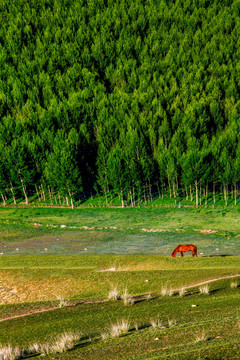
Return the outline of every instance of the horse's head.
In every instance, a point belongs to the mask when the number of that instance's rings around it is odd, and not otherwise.
[[[174,252],[170,255],[173,257],[176,257],[176,254]]]

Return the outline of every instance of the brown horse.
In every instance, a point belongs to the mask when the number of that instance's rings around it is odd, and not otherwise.
[[[173,252],[171,255],[173,256],[171,257],[175,257],[177,252],[180,252],[182,258],[183,256],[183,252],[185,252],[192,251],[192,255],[197,257],[197,247],[195,245],[189,244],[187,245],[181,245],[177,246],[177,247]]]

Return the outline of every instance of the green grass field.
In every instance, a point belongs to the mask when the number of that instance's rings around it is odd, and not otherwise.
[[[169,255],[179,243],[195,243],[203,255],[240,255],[240,244],[238,240],[240,233],[239,222],[240,214],[238,209],[212,209],[174,208],[146,208],[110,209],[77,209],[31,208],[7,209],[0,208],[0,253],[7,254],[126,254],[146,254]]]
[[[50,308],[58,305],[57,294],[68,300],[68,306],[45,312],[7,320],[1,322],[0,341],[2,345],[10,344],[26,348],[35,343],[44,344],[66,332],[80,333],[75,348],[62,354],[45,355],[45,359],[95,359],[99,358],[106,359],[149,359],[174,357],[181,359],[190,359],[221,358],[225,351],[229,352],[229,358],[237,358],[238,343],[240,339],[240,296],[239,287],[231,288],[231,281],[240,282],[240,278],[220,280],[209,283],[209,294],[201,294],[198,286],[193,286],[198,282],[232,274],[240,273],[240,256],[218,257],[202,257],[194,258],[187,256],[182,259],[176,258],[142,255],[130,256],[125,255],[47,256],[19,256],[6,256],[1,258],[0,269],[3,288],[5,281],[8,286],[13,287],[20,298],[29,288],[29,299],[22,297],[22,302],[2,305],[0,309],[1,319],[42,309]],[[123,319],[128,320],[130,330],[120,336],[103,340],[101,334],[112,325]],[[131,305],[124,305],[123,300],[98,302],[101,298],[106,300],[112,287],[117,287],[122,294],[126,288],[135,302]],[[162,288],[177,289],[192,285],[181,298],[177,290],[170,296],[161,296]],[[152,320],[158,318],[163,322],[159,328],[154,328],[151,324]],[[98,271],[110,269],[115,263],[115,271]],[[80,304],[83,299],[93,301]]]
[[[11,344],[13,353],[18,346],[26,352],[13,355],[15,359],[34,355],[36,359],[183,359],[238,359],[240,348],[240,277],[226,278],[240,273],[239,212],[234,209],[203,210],[177,208],[119,209],[53,209],[35,208],[11,209],[0,209],[0,276],[0,318],[1,322],[0,339],[1,346],[0,359],[12,359],[3,355],[7,345]],[[182,258],[169,256],[178,243],[193,243],[198,246],[198,258],[194,258],[188,253]],[[76,335],[72,341],[68,340],[70,349],[60,353],[61,337],[64,333]],[[118,290],[121,298],[126,292],[128,305],[124,304],[124,300],[108,300],[109,293],[114,288]],[[110,328],[123,320],[127,327],[116,337]],[[201,293],[199,282],[225,277],[208,283],[209,294]],[[163,290],[168,290],[168,295],[163,296]],[[183,296],[178,291],[184,288]]]

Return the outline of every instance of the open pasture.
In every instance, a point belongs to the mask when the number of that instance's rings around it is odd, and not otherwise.
[[[0,358],[4,359],[4,351],[15,352],[14,359],[30,356],[41,359],[145,359],[238,359],[240,334],[240,280],[239,211],[234,209],[208,210],[161,208],[139,209],[62,209],[8,209],[0,209],[0,277],[0,319],[1,323],[0,340],[1,345]],[[192,243],[198,246],[198,258],[193,258],[190,253],[173,258],[169,255],[179,243]],[[115,292],[117,300],[109,299]]]
[[[0,318],[2,319],[32,312],[33,314],[6,320],[1,322],[0,341],[3,346],[9,344],[27,349],[34,344],[45,344],[60,338],[63,333],[77,334],[73,348],[66,352],[39,356],[39,359],[96,359],[100,357],[104,359],[167,359],[170,355],[177,359],[221,359],[223,354],[230,353],[228,359],[237,359],[240,336],[240,294],[239,289],[240,277],[218,280],[208,283],[209,293],[201,293],[199,283],[216,278],[240,273],[240,256],[212,257],[202,257],[194,258],[187,256],[182,259],[169,257],[142,255],[112,255],[60,256],[56,255],[38,256],[19,255],[2,257],[0,262],[1,286],[12,284],[19,299],[15,299],[14,303],[2,305],[0,309]],[[117,288],[121,298],[126,290],[131,301],[127,304],[122,300],[108,300],[109,293],[114,287]],[[112,335],[110,327],[123,320],[127,322],[128,327],[117,336]],[[34,313],[36,310],[50,309],[49,311]],[[167,294],[163,293],[162,289],[167,289]],[[107,339],[102,335],[108,333]],[[185,288],[183,294],[179,291]],[[237,286],[230,286],[234,282]]]
[[[106,209],[77,209],[73,211],[69,209],[37,208],[30,208],[6,209],[0,208],[0,254],[6,255],[17,254],[144,254],[169,255],[175,247],[181,243],[193,243],[197,245],[199,253],[203,255],[240,255],[240,244],[239,239],[240,233],[239,222],[240,212],[236,209],[212,209],[172,208]]]

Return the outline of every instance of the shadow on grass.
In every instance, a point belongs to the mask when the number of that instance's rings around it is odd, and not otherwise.
[[[138,296],[138,298],[132,297],[133,301],[134,299],[134,304],[136,304],[141,303],[146,301],[148,302],[156,299],[160,297],[158,296],[154,296],[150,295],[152,296],[148,298],[149,297],[143,297],[139,298]]]
[[[210,296],[211,295],[216,293],[224,289],[222,288],[220,289],[214,289],[209,291]]]
[[[72,348],[67,350],[69,352],[74,350],[83,348],[93,344],[95,344],[101,341],[102,339],[99,337],[91,338],[88,336],[81,338],[79,343],[77,344]]]
[[[217,255],[213,254],[215,255],[206,255],[208,256],[204,255],[203,257],[230,257],[235,255],[227,254],[221,254]]]

